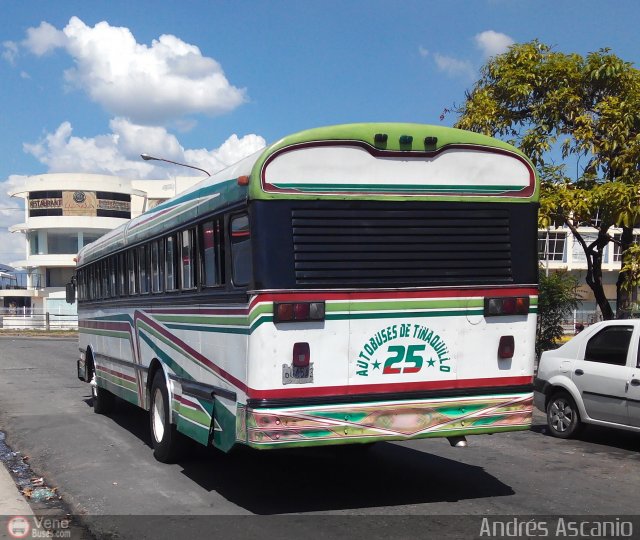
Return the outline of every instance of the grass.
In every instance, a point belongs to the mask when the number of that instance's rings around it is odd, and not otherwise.
[[[0,337],[6,336],[11,337],[67,337],[78,337],[78,330],[63,330],[17,329],[0,329]]]

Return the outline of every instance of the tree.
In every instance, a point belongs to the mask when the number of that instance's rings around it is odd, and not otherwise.
[[[560,53],[537,41],[512,46],[506,53],[493,57],[482,67],[480,79],[466,96],[465,104],[455,110],[460,116],[455,126],[504,138],[521,149],[539,169],[542,180],[540,226],[544,228],[555,222],[566,225],[583,248],[587,261],[587,281],[605,318],[614,318],[604,292],[601,269],[603,250],[609,242],[619,242],[623,256],[622,269],[632,266],[633,227],[640,214],[638,195],[640,186],[640,71],[604,49],[586,56]],[[617,284],[618,316],[624,316],[631,288],[625,281],[632,272],[621,272]],[[585,164],[574,179],[568,179],[564,165],[553,164],[554,152],[566,159],[572,155]],[[587,241],[577,228],[591,225],[597,234],[595,240]],[[623,228],[619,241],[608,233],[614,224]]]
[[[554,348],[564,332],[562,322],[570,316],[573,310],[578,307],[579,301],[577,290],[578,284],[577,279],[566,271],[558,271],[546,276],[544,272],[540,272],[539,278],[540,282],[539,290],[536,344],[536,354],[539,358],[542,351]]]

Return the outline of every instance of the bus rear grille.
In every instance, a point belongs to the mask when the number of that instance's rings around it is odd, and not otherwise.
[[[300,285],[356,286],[361,284],[392,287],[407,285],[418,286],[441,285],[500,284],[513,282],[508,209],[465,208],[456,207],[418,210],[390,209],[292,209],[292,219],[296,283]]]

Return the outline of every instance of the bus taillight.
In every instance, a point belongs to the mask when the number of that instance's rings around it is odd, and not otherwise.
[[[529,310],[530,302],[529,297],[499,297],[495,298],[484,298],[484,317],[496,316],[519,315],[527,315]]]
[[[325,317],[325,302],[307,302],[285,303],[275,303],[274,305],[274,322],[290,322],[313,321],[322,321]]]

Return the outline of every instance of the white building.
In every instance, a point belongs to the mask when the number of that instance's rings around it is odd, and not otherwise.
[[[19,285],[0,289],[0,305],[15,311],[60,314],[76,313],[76,304],[70,305],[65,302],[65,286],[73,275],[76,255],[80,248],[137,215],[199,182],[203,177],[178,177],[168,180],[136,180],[114,176],[79,173],[58,173],[37,175],[26,178],[25,183],[9,195],[25,199],[24,221],[9,228],[10,232],[26,234],[25,259],[11,262],[11,266],[22,268],[26,274]]]
[[[547,230],[538,230],[538,249],[541,266],[551,271],[563,269],[567,270],[577,277],[580,283],[579,291],[582,299],[581,314],[578,319],[591,322],[599,317],[596,302],[592,291],[585,283],[587,267],[586,257],[583,248],[567,227],[560,227]],[[616,283],[621,267],[621,250],[619,244],[611,242],[605,249],[602,263],[603,285],[605,295],[615,312],[616,306]],[[578,229],[588,245],[598,237],[594,229],[582,229]],[[613,228],[608,232],[611,236],[619,238],[622,230]],[[634,236],[638,239],[638,233]]]

